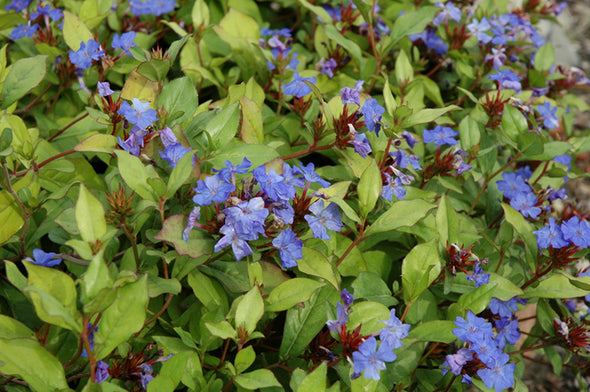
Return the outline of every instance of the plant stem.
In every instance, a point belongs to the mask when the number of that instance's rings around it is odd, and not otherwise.
[[[30,223],[30,213],[16,192],[12,187],[10,180],[9,173],[5,162],[2,163],[2,168],[4,176],[6,188],[9,192],[14,198],[22,212],[24,217],[24,221],[23,230],[20,240],[21,247],[20,254],[21,252],[21,257],[25,257],[26,250],[25,243],[26,235],[28,231]]]
[[[310,153],[317,151],[329,149],[335,146],[335,142],[328,145],[318,147],[316,143],[314,142],[310,147],[306,149],[296,153],[281,157],[282,160],[284,160],[301,157]]]
[[[88,116],[89,114],[87,111],[85,114],[69,123],[68,125],[63,128],[55,134],[48,138],[47,141],[50,142],[60,135],[72,126],[78,122],[82,120]]]

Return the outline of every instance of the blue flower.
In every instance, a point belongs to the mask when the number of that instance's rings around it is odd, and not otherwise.
[[[331,58],[327,60],[323,59],[316,65],[320,68],[320,72],[326,75],[331,79],[334,75],[334,70],[338,67],[338,63],[332,58]]]
[[[377,340],[372,336],[359,346],[358,351],[353,352],[354,372],[359,374],[364,371],[364,378],[376,380],[380,379],[379,370],[385,370],[386,368],[385,362],[392,362],[397,358],[391,347],[386,342],[382,342],[378,350],[377,349]]]
[[[422,40],[426,47],[433,50],[440,55],[444,55],[448,50],[448,46],[441,38],[436,35],[436,29],[433,25],[432,27],[427,27],[422,33],[409,35],[408,38],[413,42],[420,40]]]
[[[488,17],[483,17],[481,22],[474,18],[471,24],[467,25],[467,29],[473,34],[477,36],[478,41],[484,44],[489,43],[493,37],[486,32],[490,30],[491,26],[487,18]]]
[[[97,325],[94,329],[90,328],[92,327],[92,323],[88,323],[87,330],[88,333],[87,336],[88,341],[91,351],[94,349],[94,332],[98,331],[98,327]],[[88,357],[88,354],[85,347],[81,355],[83,357]]]
[[[276,36],[291,37],[291,30],[288,28],[277,29],[273,30],[266,27],[262,27],[261,32],[261,36]]]
[[[104,97],[112,95],[115,91],[111,90],[109,82],[98,82],[97,85],[97,89],[100,97]]]
[[[360,94],[364,81],[359,79],[356,83],[354,88],[347,87],[341,88],[340,93],[341,99],[343,104],[355,104],[360,106]]]
[[[448,366],[449,369],[443,369],[443,375],[445,375],[448,370],[453,374],[457,376],[461,374],[463,366],[469,361],[473,360],[473,352],[466,348],[460,348],[457,353],[452,355],[450,354],[446,356],[446,359],[442,366]]]
[[[461,21],[462,14],[460,9],[456,7],[449,0],[444,6],[439,2],[435,3],[435,6],[443,8],[443,10],[437,14],[437,15],[432,22],[434,26],[438,26],[442,24],[447,24],[449,19],[454,19],[457,23]]]
[[[513,89],[518,95],[521,91],[521,86],[520,79],[516,73],[510,69],[500,70],[496,68],[496,73],[488,75],[488,79],[497,81],[502,89]]]
[[[539,113],[543,118],[543,124],[546,128],[551,129],[556,129],[559,125],[559,121],[555,114],[557,110],[557,107],[552,107],[548,101],[544,101],[543,105],[537,105],[536,108]]]
[[[42,15],[49,16],[52,20],[53,21],[58,21],[63,17],[63,13],[61,9],[53,8],[48,4],[43,5],[45,6],[38,5],[37,9],[36,11],[31,13],[30,18],[30,20],[34,20],[40,16]]]
[[[144,144],[143,139],[146,133],[146,131],[142,128],[135,126],[134,125],[129,134],[129,138],[124,141],[121,140],[120,137],[117,137],[120,147],[129,153],[135,156],[138,156],[140,151],[140,147],[143,147]]]
[[[381,121],[382,115],[386,110],[378,103],[376,99],[370,98],[365,101],[361,109],[361,111],[365,118],[365,123],[369,131],[375,132],[378,137],[381,126],[379,122]]]
[[[342,305],[338,300],[337,305],[337,320],[329,320],[325,323],[328,329],[334,332],[340,332],[342,326],[345,325],[348,320],[348,307]]]
[[[260,185],[261,190],[273,200],[276,201],[287,201],[295,197],[296,192],[295,187],[284,182],[284,177],[276,173],[273,167],[266,174],[266,168],[263,164],[252,171],[252,172],[256,180]]]
[[[542,211],[540,207],[536,207],[538,200],[533,192],[529,191],[530,192],[523,192],[517,193],[515,197],[510,200],[510,205],[514,208],[518,210],[524,217],[529,217],[535,220]]]
[[[11,3],[6,6],[6,10],[10,10],[12,9],[18,12],[22,11],[26,9],[30,3],[30,0],[12,0]]]
[[[474,268],[474,272],[466,277],[467,280],[475,282],[475,288],[477,288],[484,284],[489,284],[490,274],[483,273],[483,270],[480,265],[479,262],[476,262]]]
[[[100,49],[100,44],[93,39],[89,39],[86,43],[81,41],[80,48],[76,51],[70,51],[69,56],[70,62],[80,69],[85,69],[91,66],[94,59],[96,61],[105,56],[105,51]]]
[[[345,287],[341,292],[340,296],[342,300],[345,307],[349,307],[352,303],[354,301],[354,297]]]
[[[306,81],[316,85],[316,77],[302,78],[296,71],[293,75],[294,79],[293,81],[287,84],[282,87],[283,93],[287,95],[293,95],[298,98],[301,98],[311,93],[312,89],[304,82]]]
[[[489,368],[477,370],[477,373],[487,387],[492,388],[499,392],[511,387],[514,385],[514,375],[515,363],[508,363],[509,359],[509,355],[501,352],[501,354],[491,359],[489,364],[486,364]]]
[[[228,182],[224,181],[217,175],[206,177],[204,181],[198,179],[197,186],[194,190],[197,194],[193,197],[193,201],[197,204],[202,206],[211,204],[211,202],[224,202],[229,196],[229,194],[235,190],[235,186]]]
[[[590,225],[585,221],[580,221],[577,216],[572,216],[568,221],[562,222],[561,227],[561,231],[563,235],[564,240],[569,240],[575,245],[580,247],[585,248],[590,246]]]
[[[139,15],[152,14],[158,16],[172,12],[174,9],[176,4],[174,0],[147,0],[143,1],[139,0],[130,0],[130,9],[132,14]]]
[[[306,181],[313,183],[318,183],[324,188],[328,188],[330,185],[330,183],[322,179],[315,171],[315,167],[313,163],[310,163],[305,167],[302,162],[299,167],[293,167],[294,172],[303,175]]]
[[[398,177],[393,178],[392,176],[387,173],[384,173],[385,179],[385,183],[382,188],[382,197],[389,201],[392,201],[394,194],[398,200],[404,200],[406,193],[406,189],[402,187],[402,180]]]
[[[137,45],[133,42],[136,37],[136,31],[129,31],[131,32],[123,33],[119,38],[119,34],[114,34],[111,46],[115,49],[121,49],[130,56],[133,54],[128,50],[132,47],[137,47]]]
[[[316,216],[308,215],[303,216],[308,223],[314,238],[329,240],[330,237],[326,229],[338,232],[340,231],[343,225],[341,221],[341,215],[336,204],[331,202],[324,210],[324,201],[320,199],[310,206],[309,210]]]
[[[458,316],[456,318],[455,324],[458,328],[453,329],[452,333],[464,342],[474,342],[484,338],[484,336],[493,336],[492,325],[484,319],[476,316],[472,311],[468,311],[466,320]]]
[[[562,164],[568,167],[567,171],[571,170],[571,165],[572,157],[566,154],[562,154],[562,155],[557,156],[552,160],[554,161],[561,164]]]
[[[402,134],[402,138],[405,139],[408,145],[412,150],[417,142],[416,138],[410,133],[407,131],[403,131]]]
[[[540,229],[532,232],[536,235],[538,246],[541,249],[545,249],[551,246],[555,249],[560,248],[566,247],[569,245],[569,241],[566,241],[563,236],[560,226],[557,225],[553,217],[549,217],[549,224]]]
[[[279,250],[282,266],[285,268],[289,268],[297,266],[297,261],[303,257],[302,253],[303,243],[291,229],[285,229],[272,241],[273,246]]]
[[[355,151],[357,153],[362,157],[365,158],[372,152],[372,148],[370,143],[365,133],[355,133],[354,139],[352,139],[352,144]],[[350,123],[349,128],[353,126]]]
[[[246,241],[242,238],[240,234],[236,233],[233,227],[228,225],[223,225],[220,230],[220,233],[224,235],[216,244],[213,251],[217,252],[231,244],[233,252],[237,262],[246,256],[252,254],[252,250]]]
[[[169,167],[175,167],[181,158],[192,149],[183,147],[180,143],[174,143],[166,147],[163,153],[160,149],[159,152],[160,156],[169,163]]]
[[[136,98],[132,99],[133,104],[133,108],[128,102],[124,101],[121,105],[121,108],[117,112],[125,117],[128,122],[137,126],[144,129],[152,125],[156,121],[158,120],[157,113],[154,109],[149,108],[151,102],[143,102]]]
[[[27,24],[21,24],[13,29],[9,35],[12,40],[15,41],[22,38],[26,37],[31,38],[36,32],[38,28],[38,24],[29,25]]]
[[[501,350],[497,346],[497,344],[494,339],[491,335],[485,335],[477,339],[473,340],[470,347],[477,355],[480,360],[485,364],[489,363],[492,359],[501,353]]]
[[[96,369],[94,382],[97,383],[101,383],[109,378],[109,373],[108,371],[109,365],[105,362],[101,360],[96,363]]]
[[[183,232],[182,236],[183,240],[188,242],[190,237],[190,232],[197,224],[197,220],[200,219],[200,207],[194,207],[189,214],[187,225]]]
[[[506,318],[502,318],[495,321],[495,326],[498,331],[498,333],[494,339],[497,344],[499,348],[503,349],[507,343],[514,345],[519,339],[521,335],[518,329],[518,320],[513,320]]]
[[[240,202],[237,206],[229,207],[223,210],[224,214],[226,215],[225,222],[226,225],[230,225],[234,228],[235,232],[239,234],[241,239],[251,240],[255,240],[258,238],[258,234],[265,234],[264,223],[269,213],[268,209],[265,208],[264,200],[260,197],[255,197],[247,201]]]
[[[528,183],[525,182],[524,178],[516,173],[502,173],[503,180],[497,181],[497,185],[499,190],[504,192],[504,196],[510,200],[514,198],[517,194],[524,193],[530,193],[531,189]]]
[[[226,167],[220,170],[213,169],[214,172],[218,172],[221,178],[227,181],[235,182],[235,178],[236,174],[242,174],[248,172],[251,166],[251,162],[245,157],[244,157],[241,163],[237,165],[233,165],[230,160],[226,160],[225,163]]]
[[[140,375],[141,383],[142,386],[144,390],[147,390],[147,387],[150,381],[154,379],[152,366],[149,364],[142,364],[141,368],[142,368]]]
[[[390,314],[389,320],[380,321],[385,323],[385,327],[381,330],[380,334],[380,338],[383,342],[388,344],[391,349],[399,348],[404,346],[401,340],[406,337],[407,337],[411,326],[408,324],[403,324],[400,319],[396,317],[395,312],[396,314],[396,309],[391,309]]]
[[[457,145],[458,141],[453,138],[459,134],[449,127],[437,125],[433,130],[424,129],[423,134],[424,142],[429,143],[433,142],[436,146],[449,145]]]
[[[165,148],[169,146],[170,145],[177,143],[177,139],[174,133],[171,128],[167,127],[158,132],[158,133],[163,144]]]
[[[410,165],[416,170],[422,170],[422,169],[419,163],[419,158],[413,154],[407,155],[404,150],[397,150],[389,153],[394,159],[394,164],[399,167],[406,168]]]
[[[33,249],[33,260],[29,256],[26,260],[34,264],[47,267],[52,267],[60,264],[62,260],[61,258],[55,258],[56,253],[52,252],[45,252],[40,249]]]

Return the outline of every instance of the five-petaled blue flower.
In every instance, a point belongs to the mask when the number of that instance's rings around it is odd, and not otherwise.
[[[370,98],[365,101],[361,109],[365,119],[365,123],[369,131],[375,132],[378,137],[378,135],[381,127],[380,122],[383,114],[385,110],[374,98]]]
[[[354,372],[359,374],[364,371],[364,378],[376,380],[380,379],[379,370],[385,370],[386,368],[385,362],[393,362],[397,357],[388,343],[382,342],[377,351],[377,342],[373,335],[359,346],[358,351],[353,352]]]
[[[124,33],[120,36],[116,33],[113,37],[111,46],[115,49],[121,49],[130,56],[133,54],[128,50],[132,47],[137,47],[137,45],[133,42],[136,37],[136,31],[130,31],[130,32]]]
[[[543,105],[539,105],[536,107],[538,112],[543,118],[543,124],[545,128],[552,129],[556,129],[559,125],[559,121],[555,114],[557,110],[557,107],[552,107],[548,101],[544,101]]]
[[[124,101],[121,105],[121,108],[117,112],[125,117],[128,122],[137,126],[144,129],[152,125],[156,121],[158,120],[157,113],[154,109],[149,108],[151,102],[142,102],[137,98],[133,98],[132,100],[133,104],[133,108],[128,102]]]
[[[283,93],[287,95],[293,95],[298,98],[301,98],[311,93],[312,89],[304,82],[306,81],[315,85],[316,83],[316,77],[305,78],[301,77],[296,71],[293,75],[294,79],[293,81],[287,84],[282,87]]]
[[[303,243],[291,229],[285,229],[272,241],[273,246],[279,250],[282,266],[285,268],[289,268],[297,266],[297,261],[303,257],[302,251]]]
[[[458,141],[454,137],[458,135],[458,132],[446,126],[437,125],[433,130],[424,129],[423,133],[424,143],[433,143],[438,146],[445,145],[457,145]]]
[[[34,264],[47,267],[52,267],[57,265],[61,263],[62,259],[60,258],[55,258],[56,253],[50,252],[45,252],[40,249],[33,249],[33,259],[27,256],[26,260]]]
[[[401,340],[406,337],[407,337],[410,329],[410,324],[403,324],[400,319],[396,317],[395,312],[396,314],[396,309],[391,309],[390,314],[389,320],[383,320],[385,327],[381,330],[380,334],[380,338],[383,342],[388,344],[391,349],[399,348],[404,346]]]
[[[100,49],[100,44],[93,39],[89,39],[86,43],[81,41],[80,48],[76,51],[69,51],[69,58],[72,64],[76,65],[76,67],[83,70],[91,66],[94,59],[96,61],[105,56],[105,51]]]
[[[329,240],[331,238],[327,232],[328,229],[339,232],[343,225],[341,221],[341,215],[336,204],[331,202],[324,210],[324,201],[320,199],[310,206],[309,209],[315,216],[311,215],[305,215],[304,218],[308,223],[312,231],[314,238]]]

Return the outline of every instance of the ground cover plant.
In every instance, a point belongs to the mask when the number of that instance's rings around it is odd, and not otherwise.
[[[589,212],[567,196],[565,182],[583,176],[575,157],[590,150],[588,133],[573,126],[575,112],[589,109],[571,90],[590,85],[582,70],[563,66],[535,26],[541,20],[554,21],[566,4],[534,0],[509,8],[508,1],[456,2],[365,1],[139,0],[28,1],[4,1],[0,22],[4,43],[0,52],[0,206],[0,389],[8,391],[248,391],[385,391],[528,390],[520,379],[530,360],[550,363],[557,375],[565,366],[575,373],[581,390],[588,386],[590,271],[585,259],[590,245]],[[523,329],[518,309],[532,309],[532,328]]]

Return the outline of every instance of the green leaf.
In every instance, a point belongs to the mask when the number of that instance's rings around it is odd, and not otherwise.
[[[117,140],[114,136],[105,134],[94,134],[77,144],[73,149],[74,151],[83,152],[102,152],[110,154],[114,152],[115,147],[117,144]]]
[[[442,269],[436,245],[433,240],[417,245],[410,251],[404,259],[402,265],[402,277],[404,297],[406,303],[410,302],[417,298],[423,291],[427,289],[430,285],[439,275]]]
[[[411,63],[405,51],[401,49],[395,63],[395,71],[394,73],[399,85],[403,86],[409,84],[414,78],[414,71]]]
[[[196,29],[202,25],[206,28],[210,22],[210,12],[205,0],[196,0],[193,6],[191,14],[193,25]]]
[[[590,290],[576,286],[572,282],[572,277],[564,273],[556,273],[544,280],[534,287],[532,285],[525,289],[523,298],[531,298],[535,297],[548,298],[569,298],[582,297],[590,294]]]
[[[158,295],[170,293],[175,295],[181,292],[182,287],[180,282],[177,278],[166,279],[156,276],[150,274],[148,280],[148,297],[153,298],[160,296]]]
[[[479,144],[482,130],[481,125],[474,120],[471,116],[467,116],[459,123],[458,130],[460,136],[460,140],[461,146],[465,151],[469,151],[473,147]]]
[[[66,381],[63,366],[58,360],[37,341],[34,333],[23,324],[5,315],[0,315],[0,358],[0,373],[20,377],[27,382],[32,390],[39,392],[50,392],[64,390],[68,390],[68,385]]]
[[[74,331],[80,333],[82,332],[81,318],[77,310],[77,294],[75,284],[72,278],[60,271],[55,269],[36,265],[27,261],[22,261],[28,272],[28,284],[23,290],[29,293],[37,314],[42,320]]]
[[[368,157],[366,158],[371,161],[361,176],[357,189],[362,217],[366,217],[373,209],[381,193],[382,187],[381,173],[377,164],[373,158]]]
[[[345,38],[345,36],[339,32],[333,24],[329,24],[325,26],[325,32],[327,36],[345,49],[351,56],[351,57],[357,61],[360,67],[361,73],[365,72],[364,71],[365,65],[365,60],[362,55],[362,51],[355,41]]]
[[[179,112],[183,114],[171,121],[166,125],[171,126],[175,124],[182,124],[191,118],[194,114],[195,110],[198,105],[198,95],[196,90],[189,78],[185,76],[173,80],[165,84],[158,99],[158,105],[163,107],[169,115]]]
[[[64,11],[63,32],[64,39],[66,43],[71,50],[76,51],[80,48],[80,42],[86,42],[94,37],[86,25],[74,14],[68,11]]]
[[[360,272],[357,278],[352,283],[354,298],[363,298],[372,301],[381,303],[387,306],[393,306],[397,301],[392,295],[391,291],[381,277],[375,273],[371,272]]]
[[[236,328],[243,327],[249,335],[257,328],[255,327],[264,314],[265,309],[263,300],[258,286],[253,286],[241,299],[236,309],[235,320],[235,324]]]
[[[105,358],[114,349],[120,344],[125,342],[135,333],[142,329],[145,319],[148,299],[147,280],[147,275],[143,275],[139,280],[119,288],[116,300],[103,312],[98,325],[99,329],[95,334],[95,348],[94,350],[97,360]]]
[[[475,315],[487,308],[492,297],[496,296],[495,295],[496,286],[492,284],[486,284],[488,285],[483,285],[476,289],[468,293],[462,295],[459,299],[458,303],[463,310],[471,310]]]
[[[412,226],[425,217],[429,211],[436,206],[420,199],[415,200],[404,200],[393,203],[391,207],[376,220],[365,232],[365,237],[376,234],[394,230],[400,227],[408,226]]]
[[[239,375],[234,378],[234,382],[239,386],[245,389],[250,390],[255,390],[260,388],[277,387],[281,387],[281,384],[277,380],[274,375],[270,370],[266,369],[259,369],[252,372],[246,373]]]
[[[235,362],[234,360],[234,366],[238,375],[244,371],[250,367],[253,363],[256,357],[256,355],[252,346],[248,346],[240,351],[236,354]]]
[[[100,291],[113,285],[113,282],[110,276],[108,268],[103,257],[104,252],[102,251],[94,256],[87,269],[80,279],[81,291],[81,298],[83,303],[86,304],[90,303],[97,296]]]
[[[183,240],[182,233],[187,223],[187,217],[183,215],[173,215],[165,220],[161,231],[157,233],[154,237],[156,240],[165,241],[172,243],[176,251],[180,255],[187,255],[192,258],[196,259],[204,255],[209,255],[213,253],[213,249],[214,243],[210,236],[198,230],[192,230],[188,242]]]
[[[239,99],[242,116],[242,125],[240,133],[242,139],[245,143],[252,144],[262,144],[264,140],[264,134],[262,116],[262,112],[259,106],[252,100],[245,96]]]
[[[304,303],[304,307],[294,307],[288,310],[286,317],[284,331],[279,353],[281,358],[294,358],[301,354],[323,327],[327,321],[325,303],[336,303],[339,297],[338,291],[331,286],[325,286],[314,293],[310,299]]]
[[[325,285],[325,284],[312,279],[302,278],[294,278],[280,284],[268,295],[266,309],[267,311],[276,312],[289,309],[301,302],[307,301],[313,294],[316,290]]]
[[[93,29],[97,28],[108,15],[114,0],[85,0],[82,4],[80,8],[79,15],[81,16],[82,20],[89,29]]]
[[[151,59],[141,63],[137,68],[137,73],[145,77],[150,81],[155,83],[159,83],[163,82],[170,69],[171,64],[169,59],[164,59],[160,60],[156,59]]]
[[[223,312],[227,312],[229,307],[226,295],[219,283],[213,280],[199,271],[198,269],[194,269],[188,276],[188,282],[192,289],[195,295],[204,306],[211,311],[221,308]]]
[[[508,204],[502,203],[502,208],[503,208],[506,220],[517,232],[524,242],[525,246],[527,263],[534,268],[536,264],[537,252],[537,243],[536,238],[532,231],[532,227],[528,221],[523,217],[521,213],[517,211]]]
[[[137,193],[141,198],[153,201],[158,201],[147,181],[148,179],[148,171],[138,157],[132,155],[125,151],[117,150],[115,152],[118,158],[118,166],[121,176],[127,185]]]
[[[322,20],[322,22],[326,24],[332,24],[333,22],[332,18],[331,17],[325,9],[319,6],[314,5],[310,4],[307,0],[298,0],[299,3],[304,7],[309,10]]]
[[[528,125],[527,121],[525,117],[520,110],[508,104],[504,109],[502,117],[502,128],[507,136],[512,140],[516,142],[519,136],[523,134],[528,133]]]
[[[25,276],[20,272],[18,268],[13,262],[7,260],[3,260],[6,270],[6,275],[8,279],[17,289],[21,290],[27,285],[27,280]]]
[[[387,113],[393,116],[393,114],[397,107],[397,103],[392,93],[389,81],[387,74],[383,73],[384,80],[383,97]]]
[[[439,246],[442,248],[446,248],[447,244],[457,243],[458,239],[458,224],[459,226],[457,215],[447,196],[443,195],[440,200],[436,215],[436,229],[439,234]]]
[[[168,181],[166,193],[166,198],[171,198],[176,192],[187,180],[190,176],[194,165],[194,152],[192,151],[187,153],[179,160],[174,168],[173,168]]]
[[[247,144],[241,144],[239,145],[217,151],[215,156],[207,161],[214,167],[219,168],[223,167],[226,160],[230,160],[232,162],[241,162],[244,157],[248,157],[252,164],[252,167],[257,167],[279,157],[279,155],[275,149],[267,145]]]
[[[12,64],[2,88],[2,102],[1,109],[6,109],[34,88],[38,86],[44,78],[46,74],[46,67],[47,55],[39,55],[32,57],[28,57],[18,60]]]
[[[337,289],[339,289],[338,279],[333,269],[331,264],[326,257],[316,250],[305,247],[302,250],[303,256],[302,260],[298,260],[298,270],[306,274],[316,276],[324,279],[334,286]]]
[[[89,192],[84,184],[81,184],[79,190],[79,194],[75,209],[75,213],[78,229],[83,240],[92,243],[96,243],[100,238],[104,236],[107,230],[105,216],[105,212],[103,206],[97,198]]]
[[[327,366],[326,362],[322,362],[314,371],[307,375],[299,385],[296,392],[323,392],[326,390],[326,386]]]
[[[216,149],[220,149],[226,145],[235,135],[238,129],[240,114],[238,102],[231,105],[223,109],[210,120],[205,127],[205,131],[209,134],[213,143],[212,148]]]
[[[441,9],[437,8],[439,7],[425,6],[420,8],[416,11],[406,12],[405,14],[401,15],[396,18],[390,34],[391,42],[389,45],[392,46],[400,40],[408,35],[421,33],[432,20],[437,12]]]
[[[385,325],[384,320],[388,320],[390,316],[390,310],[384,305],[377,302],[365,301],[356,303],[351,306],[350,316],[347,325],[347,329],[351,331],[361,325],[362,327],[360,332],[362,335],[377,334]]]
[[[408,337],[427,342],[439,342],[448,344],[455,341],[456,337],[453,333],[452,330],[456,327],[453,321],[443,320],[433,320],[421,324],[411,329]]]
[[[548,42],[541,46],[538,50],[535,55],[534,62],[534,67],[537,71],[544,72],[548,72],[555,63],[555,55],[553,47],[551,43]]]
[[[507,301],[516,296],[523,296],[523,290],[508,279],[502,276],[492,272],[490,272],[490,279],[488,284],[495,286],[494,294],[493,297],[497,298],[503,301]]]
[[[13,196],[7,190],[2,190],[0,193],[0,221],[4,223],[0,225],[0,244],[1,244],[7,241],[22,228],[25,222],[22,216],[22,213],[19,206]]]
[[[206,322],[205,325],[208,331],[213,335],[225,340],[229,338],[233,339],[237,339],[237,333],[230,323],[226,321],[222,321],[217,323]]]
[[[408,128],[416,125],[429,123],[432,122],[438,118],[451,111],[458,110],[464,110],[460,107],[455,105],[450,105],[443,108],[438,108],[434,109],[430,108],[422,109],[412,114],[406,119],[403,122],[403,127]]]

